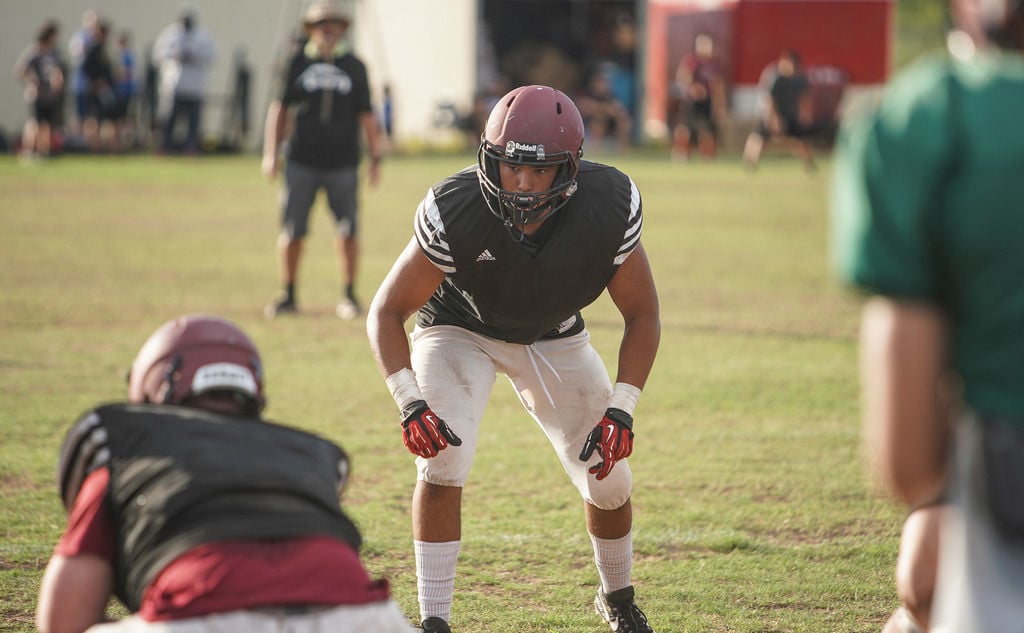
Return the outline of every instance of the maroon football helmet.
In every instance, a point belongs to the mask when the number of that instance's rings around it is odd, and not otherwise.
[[[509,227],[527,224],[540,220],[550,206],[551,215],[564,205],[577,188],[576,182],[584,137],[584,125],[578,109],[568,96],[553,88],[537,85],[515,88],[499,100],[492,110],[482,134],[478,157],[477,173],[482,193],[491,211]],[[547,165],[558,168],[551,188],[543,192],[527,193],[502,189],[499,166],[500,161],[533,166]]]
[[[258,414],[265,405],[262,365],[258,350],[248,336],[233,323],[216,316],[196,314],[177,318],[164,324],[153,333],[140,350],[129,372],[129,401],[137,403],[181,404],[191,398],[207,392],[220,391],[235,394],[247,413]]]

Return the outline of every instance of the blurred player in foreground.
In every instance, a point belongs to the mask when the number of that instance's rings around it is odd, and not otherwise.
[[[523,405],[549,438],[566,472],[584,500],[585,517],[601,582],[595,602],[598,613],[617,631],[653,632],[635,601],[631,577],[632,554],[631,473],[626,460],[633,448],[633,412],[656,356],[660,333],[658,300],[650,266],[640,241],[642,220],[641,197],[631,178],[611,167],[581,160],[585,126],[576,105],[563,93],[542,85],[514,88],[494,105],[482,136],[477,163],[430,188],[415,213],[414,234],[376,294],[366,320],[371,346],[402,415],[405,446],[417,456],[418,480],[413,499],[413,530],[423,631],[448,632],[456,565],[461,539],[461,493],[475,455],[480,422],[498,372],[508,376]],[[607,290],[625,322],[615,386],[590,341],[580,311]],[[414,312],[417,317],[411,347],[403,325]]]
[[[349,467],[347,455],[336,445],[310,434],[262,420],[259,415],[265,403],[260,355],[250,339],[232,323],[213,316],[190,315],[165,323],[145,342],[129,372],[129,403],[105,404],[86,413],[66,435],[59,462],[59,489],[70,518],[43,576],[36,625],[42,633],[140,631],[183,632],[317,630],[352,633],[409,631],[410,625],[390,598],[387,581],[372,581],[359,560],[360,533],[338,505]],[[105,607],[114,594],[134,616],[106,624]]]
[[[868,446],[876,472],[910,511],[903,534],[896,582],[904,606],[887,623],[886,633],[930,630],[951,633],[1020,631],[1024,620],[1024,293],[1024,211],[1019,180],[1024,171],[1024,17],[1021,0],[951,0],[957,30],[949,37],[949,52],[922,59],[893,82],[880,106],[869,118],[846,121],[837,153],[834,197],[836,250],[842,276],[871,294],[863,313],[861,348]]]

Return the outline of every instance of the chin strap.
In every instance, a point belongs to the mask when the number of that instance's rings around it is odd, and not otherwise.
[[[506,219],[504,222],[505,227],[510,237],[517,243],[522,243],[527,240],[525,232],[518,228],[513,224],[511,220]]]

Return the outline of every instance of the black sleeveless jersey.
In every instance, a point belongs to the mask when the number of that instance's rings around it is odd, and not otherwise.
[[[629,177],[610,166],[583,161],[577,179],[579,187],[563,208],[547,220],[541,230],[548,234],[539,248],[528,248],[489,209],[481,193],[475,168],[468,168],[438,183],[430,189],[416,211],[415,233],[422,251],[447,277],[416,316],[418,326],[454,325],[509,343],[530,344],[539,339],[566,336],[583,331],[584,323],[580,311],[599,297],[618,268],[639,242],[642,225],[641,195]]]
[[[222,415],[184,407],[157,405],[114,404],[101,406],[83,416],[67,434],[61,451],[58,480],[64,505],[70,510],[87,474],[105,465],[111,474],[105,501],[117,530],[117,557],[114,563],[116,596],[133,612],[138,609],[145,588],[168,563],[199,544],[228,539],[278,539],[320,534],[342,539],[358,549],[362,541],[357,529],[339,506],[339,487],[347,474],[348,460],[341,448],[314,435],[254,418]]]

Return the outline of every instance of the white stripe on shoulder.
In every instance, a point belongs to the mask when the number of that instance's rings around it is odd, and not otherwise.
[[[627,176],[629,181],[631,190],[630,201],[630,209],[629,222],[633,223],[641,214],[642,203],[639,191],[632,179]]]
[[[440,213],[435,199],[432,187],[417,207],[414,225],[414,231],[419,244],[424,253],[436,267],[446,273],[455,273],[454,261],[449,246],[446,240],[446,235]]]
[[[101,424],[101,420],[98,414],[94,411],[81,421],[77,430],[84,436],[78,450],[88,461],[86,465],[86,472],[90,472],[96,468],[107,465],[110,459],[110,451],[108,447],[108,432]]]
[[[629,180],[631,190],[630,201],[630,209],[622,245],[620,247],[617,255],[613,261],[615,265],[621,265],[636,247],[639,242],[642,231],[643,218],[642,217],[642,203],[640,194],[634,182],[627,176]]]

